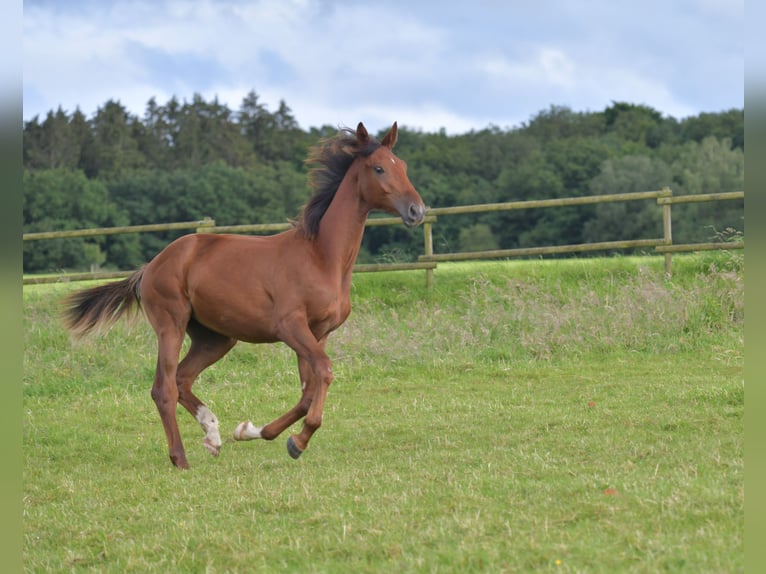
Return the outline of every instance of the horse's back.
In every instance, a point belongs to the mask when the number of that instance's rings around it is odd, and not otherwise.
[[[182,236],[169,244],[146,265],[147,271],[150,275],[165,276],[183,276],[189,278],[201,272],[207,274],[237,275],[252,264],[269,265],[269,261],[275,258],[280,238],[276,236],[246,236],[226,234],[208,234],[201,233]]]

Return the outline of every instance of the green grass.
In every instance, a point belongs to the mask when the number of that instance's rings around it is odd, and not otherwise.
[[[116,326],[107,336],[73,343],[56,320],[58,298],[81,285],[25,286],[24,477],[24,561],[27,571],[160,572],[735,572],[744,570],[744,382],[743,378],[744,260],[725,254],[674,257],[674,279],[665,281],[659,257],[439,265],[433,290],[425,290],[422,271],[355,275],[352,316],[327,345],[337,375],[328,395],[324,424],[301,459],[293,462],[285,451],[286,434],[273,442],[225,443],[219,459],[208,456],[198,424],[183,410],[178,413],[192,470],[183,473],[170,466],[161,424],[149,394],[155,358],[155,337],[145,322]],[[203,374],[195,388],[220,419],[225,436],[243,419],[262,425],[291,407],[299,396],[295,360],[287,347],[241,345]]]

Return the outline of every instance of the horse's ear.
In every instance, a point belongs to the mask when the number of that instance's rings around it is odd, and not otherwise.
[[[356,131],[357,141],[360,147],[366,146],[369,142],[369,135],[367,130],[361,121],[358,125]]]
[[[382,141],[381,145],[386,147],[392,149],[396,143],[398,135],[398,129],[397,122],[394,123],[391,128]]]

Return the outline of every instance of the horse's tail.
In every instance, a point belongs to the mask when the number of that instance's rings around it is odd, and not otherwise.
[[[77,337],[83,336],[94,330],[101,330],[111,326],[126,313],[131,317],[140,307],[140,286],[144,270],[142,268],[123,280],[114,282],[75,292],[66,297],[63,302],[64,308],[62,315],[66,327]]]

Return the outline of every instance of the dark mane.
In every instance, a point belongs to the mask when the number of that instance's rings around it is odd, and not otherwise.
[[[371,136],[366,145],[360,146],[357,140],[355,131],[348,128],[342,128],[335,137],[323,139],[314,147],[310,151],[306,162],[311,168],[308,175],[309,184],[313,192],[311,197],[303,207],[299,218],[293,221],[294,227],[308,239],[313,239],[318,235],[320,222],[352,163],[359,156],[370,156],[381,144]]]

